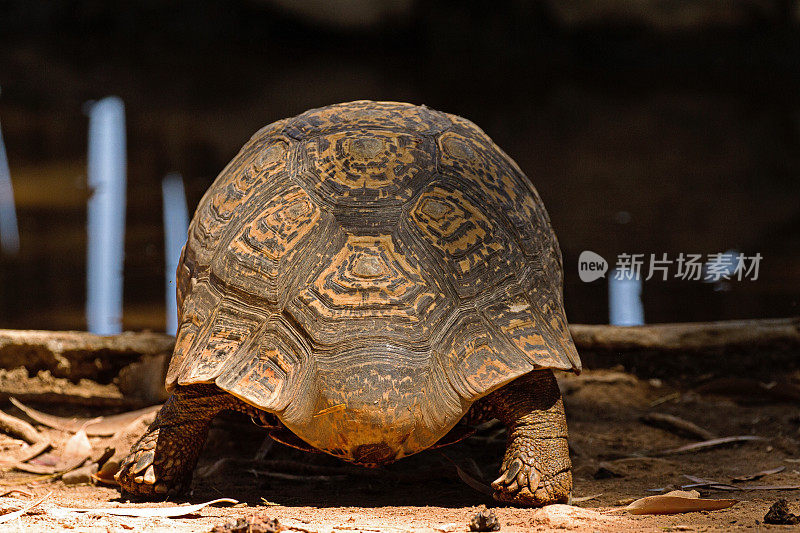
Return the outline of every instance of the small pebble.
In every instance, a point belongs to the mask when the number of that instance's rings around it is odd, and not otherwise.
[[[284,529],[277,519],[269,518],[265,519],[255,515],[245,518],[238,518],[230,520],[223,524],[215,526],[210,533],[276,533]]]
[[[498,519],[492,510],[487,509],[483,509],[475,515],[472,518],[469,525],[470,531],[482,532],[495,531],[500,531],[500,524]]]
[[[764,524],[789,525],[800,524],[800,517],[790,512],[786,499],[780,499],[772,505],[764,517]]]
[[[92,480],[92,475],[98,471],[98,467],[97,463],[91,463],[69,472],[62,475],[62,480],[66,485],[89,484]]]
[[[624,474],[611,468],[607,466],[600,466],[593,475],[594,479],[599,480],[604,479],[617,478],[624,477]]]

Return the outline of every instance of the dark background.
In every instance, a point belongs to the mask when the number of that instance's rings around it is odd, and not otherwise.
[[[16,194],[22,249],[17,257],[0,256],[0,328],[84,329],[85,257],[87,101],[114,94],[125,100],[129,154],[124,323],[127,329],[164,329],[164,271],[160,179],[173,170],[184,175],[190,209],[250,135],[263,125],[309,108],[356,99],[404,100],[461,115],[477,123],[518,162],[537,187],[549,211],[565,256],[567,315],[572,322],[607,322],[607,287],[604,280],[585,285],[577,277],[577,254],[588,248],[613,261],[618,253],[713,253],[733,249],[763,256],[759,280],[712,284],[690,281],[650,281],[643,286],[647,322],[773,317],[799,314],[800,286],[800,4],[794,1],[569,0],[494,2],[428,2],[409,0],[344,0],[340,2],[275,0],[169,2],[134,0],[116,2],[19,0],[0,2],[0,118]]]

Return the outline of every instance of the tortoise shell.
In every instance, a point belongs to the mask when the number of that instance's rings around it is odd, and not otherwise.
[[[257,132],[214,182],[197,207],[178,271],[179,333],[167,377],[167,387],[211,383],[258,408],[275,414],[288,429],[314,447],[352,461],[354,450],[364,444],[386,443],[398,458],[431,446],[459,421],[473,402],[520,376],[540,368],[580,371],[580,362],[568,331],[562,301],[562,268],[560,252],[546,212],[536,190],[515,163],[476,126],[463,118],[404,103],[359,101],[320,108],[271,124]]]

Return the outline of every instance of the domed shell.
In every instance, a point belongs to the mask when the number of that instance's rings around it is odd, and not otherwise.
[[[270,125],[257,132],[214,182],[197,207],[178,272],[179,331],[166,386],[212,383],[255,406],[278,414],[287,426],[299,427],[321,413],[335,413],[339,402],[375,394],[375,404],[384,405],[380,390],[390,390],[393,398],[384,408],[390,411],[407,403],[427,429],[421,440],[435,442],[466,412],[472,402],[537,367],[580,371],[580,362],[567,328],[562,301],[562,269],[560,252],[542,201],[526,176],[480,129],[467,120],[419,106],[390,102],[358,101],[316,109]],[[299,435],[314,445],[314,434]]]

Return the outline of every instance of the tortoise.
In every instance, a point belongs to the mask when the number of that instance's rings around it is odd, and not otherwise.
[[[508,427],[508,441],[499,476],[492,484],[497,501],[534,506],[569,500],[572,485],[566,419],[553,369],[580,372],[581,364],[570,335],[563,308],[561,254],[547,214],[536,190],[514,161],[471,121],[422,106],[391,102],[358,101],[318,108],[259,129],[216,179],[196,209],[177,273],[179,328],[165,383],[170,396],[145,435],[133,446],[116,477],[123,493],[145,499],[186,489],[213,417],[223,409],[249,413],[278,441],[303,449],[320,451],[363,466],[381,466],[423,450],[458,440],[478,423],[496,418]]]

